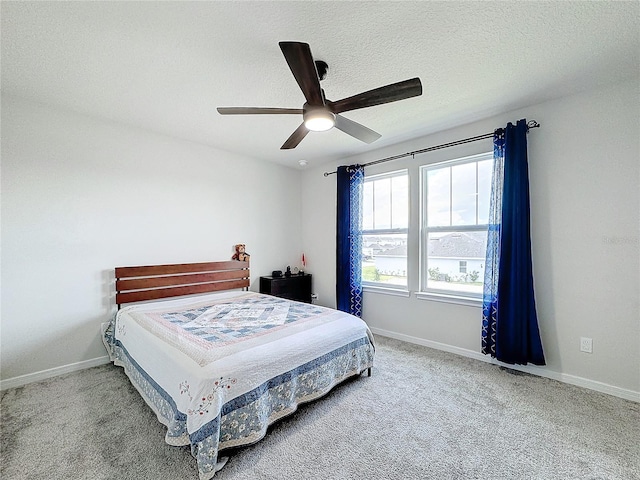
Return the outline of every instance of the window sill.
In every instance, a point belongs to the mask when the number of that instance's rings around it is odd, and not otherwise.
[[[483,303],[482,298],[476,298],[446,294],[442,294],[430,292],[415,292],[416,299],[423,300],[434,301],[474,307],[481,308]]]
[[[394,296],[407,297],[411,296],[409,290],[376,286],[368,285],[363,285],[363,292],[389,295]]]

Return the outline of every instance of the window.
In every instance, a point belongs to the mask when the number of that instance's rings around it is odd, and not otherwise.
[[[364,284],[382,285],[386,287],[399,288],[407,288],[407,242],[409,211],[409,199],[408,174],[406,170],[394,172],[365,178],[363,189],[363,233],[362,237],[363,247],[362,279]]]
[[[480,298],[482,294],[484,274],[493,157],[492,153],[489,153],[443,163],[421,167],[423,212],[421,238],[422,266],[421,291],[427,292]]]

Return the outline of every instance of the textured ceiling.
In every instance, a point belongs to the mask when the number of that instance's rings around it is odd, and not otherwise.
[[[2,1],[2,92],[104,118],[297,168],[301,158],[313,164],[370,150],[560,96],[640,75],[640,2],[428,2],[48,2]],[[304,98],[288,68],[277,42],[286,40],[308,42],[315,58],[328,62],[330,70],[322,85],[328,98],[336,100],[380,86],[418,76],[423,83],[423,96],[343,114],[383,135],[369,146],[335,129],[328,132],[311,132],[295,150],[283,151],[278,148],[302,121],[297,115],[221,117],[214,109],[219,106],[261,106],[301,108]]]

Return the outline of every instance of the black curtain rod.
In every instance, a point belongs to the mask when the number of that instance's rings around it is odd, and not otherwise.
[[[494,132],[492,132],[476,136],[439,145],[433,146],[423,149],[414,151],[385,158],[363,164],[360,166],[365,167],[414,155],[451,147],[494,137]],[[527,131],[532,128],[537,128],[541,125],[536,121],[532,120],[527,123]],[[334,171],[332,172],[324,172],[324,176],[326,177],[332,174],[336,174],[338,172]]]

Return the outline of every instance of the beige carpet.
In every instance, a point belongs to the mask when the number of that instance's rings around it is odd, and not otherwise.
[[[232,452],[230,461],[214,478],[221,480],[297,479],[615,479],[625,480],[640,479],[640,404],[546,379],[512,372],[489,364],[378,336],[374,376],[357,378],[333,390],[327,397],[301,408],[297,413],[276,424],[261,442]],[[109,364],[2,392],[1,411],[2,445],[1,472],[3,480],[35,479],[197,479],[196,465],[187,448],[170,447],[164,443],[164,429],[128,381],[121,368]]]

